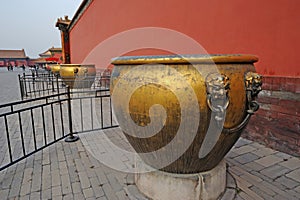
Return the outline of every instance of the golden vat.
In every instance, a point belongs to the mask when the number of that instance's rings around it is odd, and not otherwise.
[[[60,69],[60,64],[51,64],[49,65],[51,72],[55,75],[59,75]]]
[[[61,64],[60,67],[60,76],[66,85],[68,85],[71,89],[76,88],[90,88],[92,85],[94,81],[96,74],[96,70],[94,65],[71,64]]]
[[[259,107],[255,99],[261,88],[261,76],[255,73],[254,63],[258,61],[258,57],[251,55],[170,55],[166,56],[154,56],[120,57],[113,59],[114,68],[111,77],[111,91],[113,108],[117,119],[124,134],[141,159],[149,166],[166,172],[183,174],[192,173],[197,173],[210,170],[218,164],[232,147],[249,121],[250,117]]]

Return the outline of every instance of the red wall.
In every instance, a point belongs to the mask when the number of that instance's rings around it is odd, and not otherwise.
[[[153,0],[149,1],[135,0],[116,0],[112,1],[94,0],[70,32],[71,63],[81,63],[91,50],[102,41],[115,34],[134,28],[151,26],[172,29],[183,33],[191,37],[197,41],[211,54],[220,53],[248,53],[258,55],[260,59],[256,66],[259,72],[266,75],[300,77],[300,58],[298,50],[300,46],[300,0],[254,0],[250,1],[232,0],[184,0]]]
[[[296,156],[300,157],[300,91],[300,78],[286,77],[278,77],[270,76],[272,77],[265,76],[263,79],[263,90],[260,94],[258,100],[261,108],[252,116],[250,121],[243,133],[242,136],[251,140],[256,141],[277,150]]]
[[[160,38],[151,33],[147,33],[128,41],[124,40],[118,43],[105,43],[107,39],[114,35],[134,28],[151,27],[159,27],[171,29],[182,33],[194,39],[205,48],[208,53],[215,54],[241,53],[254,54],[259,57],[259,62],[255,64],[258,72],[264,75],[263,84],[263,90],[258,98],[261,108],[252,118],[243,134],[244,137],[254,140],[281,151],[295,155],[300,156],[300,129],[299,122],[300,116],[298,108],[300,104],[300,55],[298,49],[300,45],[300,0],[254,0],[250,1],[234,0],[155,0],[149,1],[143,0],[94,0],[74,26],[70,33],[71,63],[84,63],[86,57],[91,57],[97,67],[97,62],[101,61],[100,68],[106,68],[111,58],[119,56],[122,49],[132,41],[137,43],[143,41],[149,36],[149,43],[163,43],[165,39],[175,43],[185,53],[199,53],[195,48],[182,48],[180,41],[171,36]],[[145,49],[141,50],[137,49],[125,54],[133,55],[146,54],[167,54],[168,49],[157,50]],[[90,53],[100,42],[104,47],[100,53]]]

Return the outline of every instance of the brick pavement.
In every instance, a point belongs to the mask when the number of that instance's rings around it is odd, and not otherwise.
[[[118,171],[108,167],[97,159],[105,158],[106,152],[111,151],[111,146],[103,143],[103,137],[106,136],[114,143],[126,149],[130,149],[119,128],[115,128],[101,131],[97,131],[80,134],[81,140],[74,143],[68,143],[61,141],[0,172],[0,199],[97,199],[106,200],[147,199],[139,192],[134,183],[133,175]],[[239,200],[255,199],[286,199],[290,200],[295,199],[300,199],[300,159],[287,154],[270,149],[260,144],[241,138],[226,157],[229,172],[235,179],[238,187],[236,188],[237,194],[235,198]],[[11,94],[11,97],[7,97],[7,89],[0,88],[1,93],[0,101],[8,101],[14,98],[19,99],[19,93],[18,86],[13,86],[14,75],[0,72],[0,83],[4,80],[11,85],[9,92],[13,87],[18,91]],[[111,158],[111,162],[123,170],[132,168],[131,161],[126,155],[121,155],[120,159]],[[4,73],[6,77],[12,78],[2,79]]]
[[[237,199],[265,199],[269,200],[276,199],[281,200],[285,199],[292,200],[300,199],[300,192],[299,194],[300,183],[299,179],[300,173],[300,159],[284,153],[273,150],[255,142],[254,142],[241,138],[232,150],[227,154],[226,159],[229,166],[228,170],[232,173],[236,180],[239,189]]]
[[[13,101],[20,100],[21,100],[20,91],[19,93],[18,76],[16,75],[24,73],[23,72],[23,71],[19,69],[15,69],[14,71],[7,71],[7,69],[5,68],[0,68],[0,93],[1,95],[0,100],[0,104],[8,103]]]
[[[143,195],[138,192],[133,179],[129,180],[127,173],[120,172],[104,165],[95,158],[87,145],[87,140],[92,133],[86,133],[81,135],[81,140],[74,143],[66,143],[62,141],[28,158],[0,173],[0,195],[1,199],[114,199],[118,200],[133,199],[146,199]],[[300,161],[299,159],[283,153],[271,150],[257,143],[249,141],[245,139],[240,139],[235,148],[230,151],[226,158],[229,172],[234,176],[238,186],[236,199],[286,199],[290,200],[295,199],[300,199]],[[95,134],[102,135],[106,134],[110,139],[113,133],[117,140],[122,137],[118,128],[93,133]],[[248,155],[255,154],[262,154],[254,160]],[[242,154],[238,152],[247,148],[250,151]],[[125,157],[122,161],[126,167],[126,161]],[[240,162],[242,157],[244,157],[242,163]],[[250,158],[247,163],[248,156]]]

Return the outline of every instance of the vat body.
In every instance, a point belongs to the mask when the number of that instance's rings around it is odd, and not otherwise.
[[[49,65],[51,72],[55,75],[59,75],[60,71],[60,64],[52,64],[50,65]]]
[[[171,55],[169,56],[154,56],[118,57],[113,60],[114,68],[112,73],[110,86],[114,111],[121,128],[130,143],[145,163],[153,168],[172,173],[183,174],[197,173],[210,170],[218,165],[240,136],[251,116],[258,108],[255,98],[261,89],[261,77],[255,73],[254,63],[259,59],[252,55]]]
[[[94,81],[96,74],[96,70],[94,65],[90,65],[72,64],[61,64],[59,74],[60,72],[60,77],[62,78],[66,85],[68,85],[71,89],[76,88],[90,88],[92,85]]]

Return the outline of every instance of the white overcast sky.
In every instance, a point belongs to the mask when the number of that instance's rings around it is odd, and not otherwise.
[[[39,54],[54,46],[55,47],[61,47],[60,34],[59,30],[55,26],[57,18],[66,16],[67,14],[71,19],[83,0],[0,0],[0,49],[25,49],[26,55],[32,58],[37,58]]]

